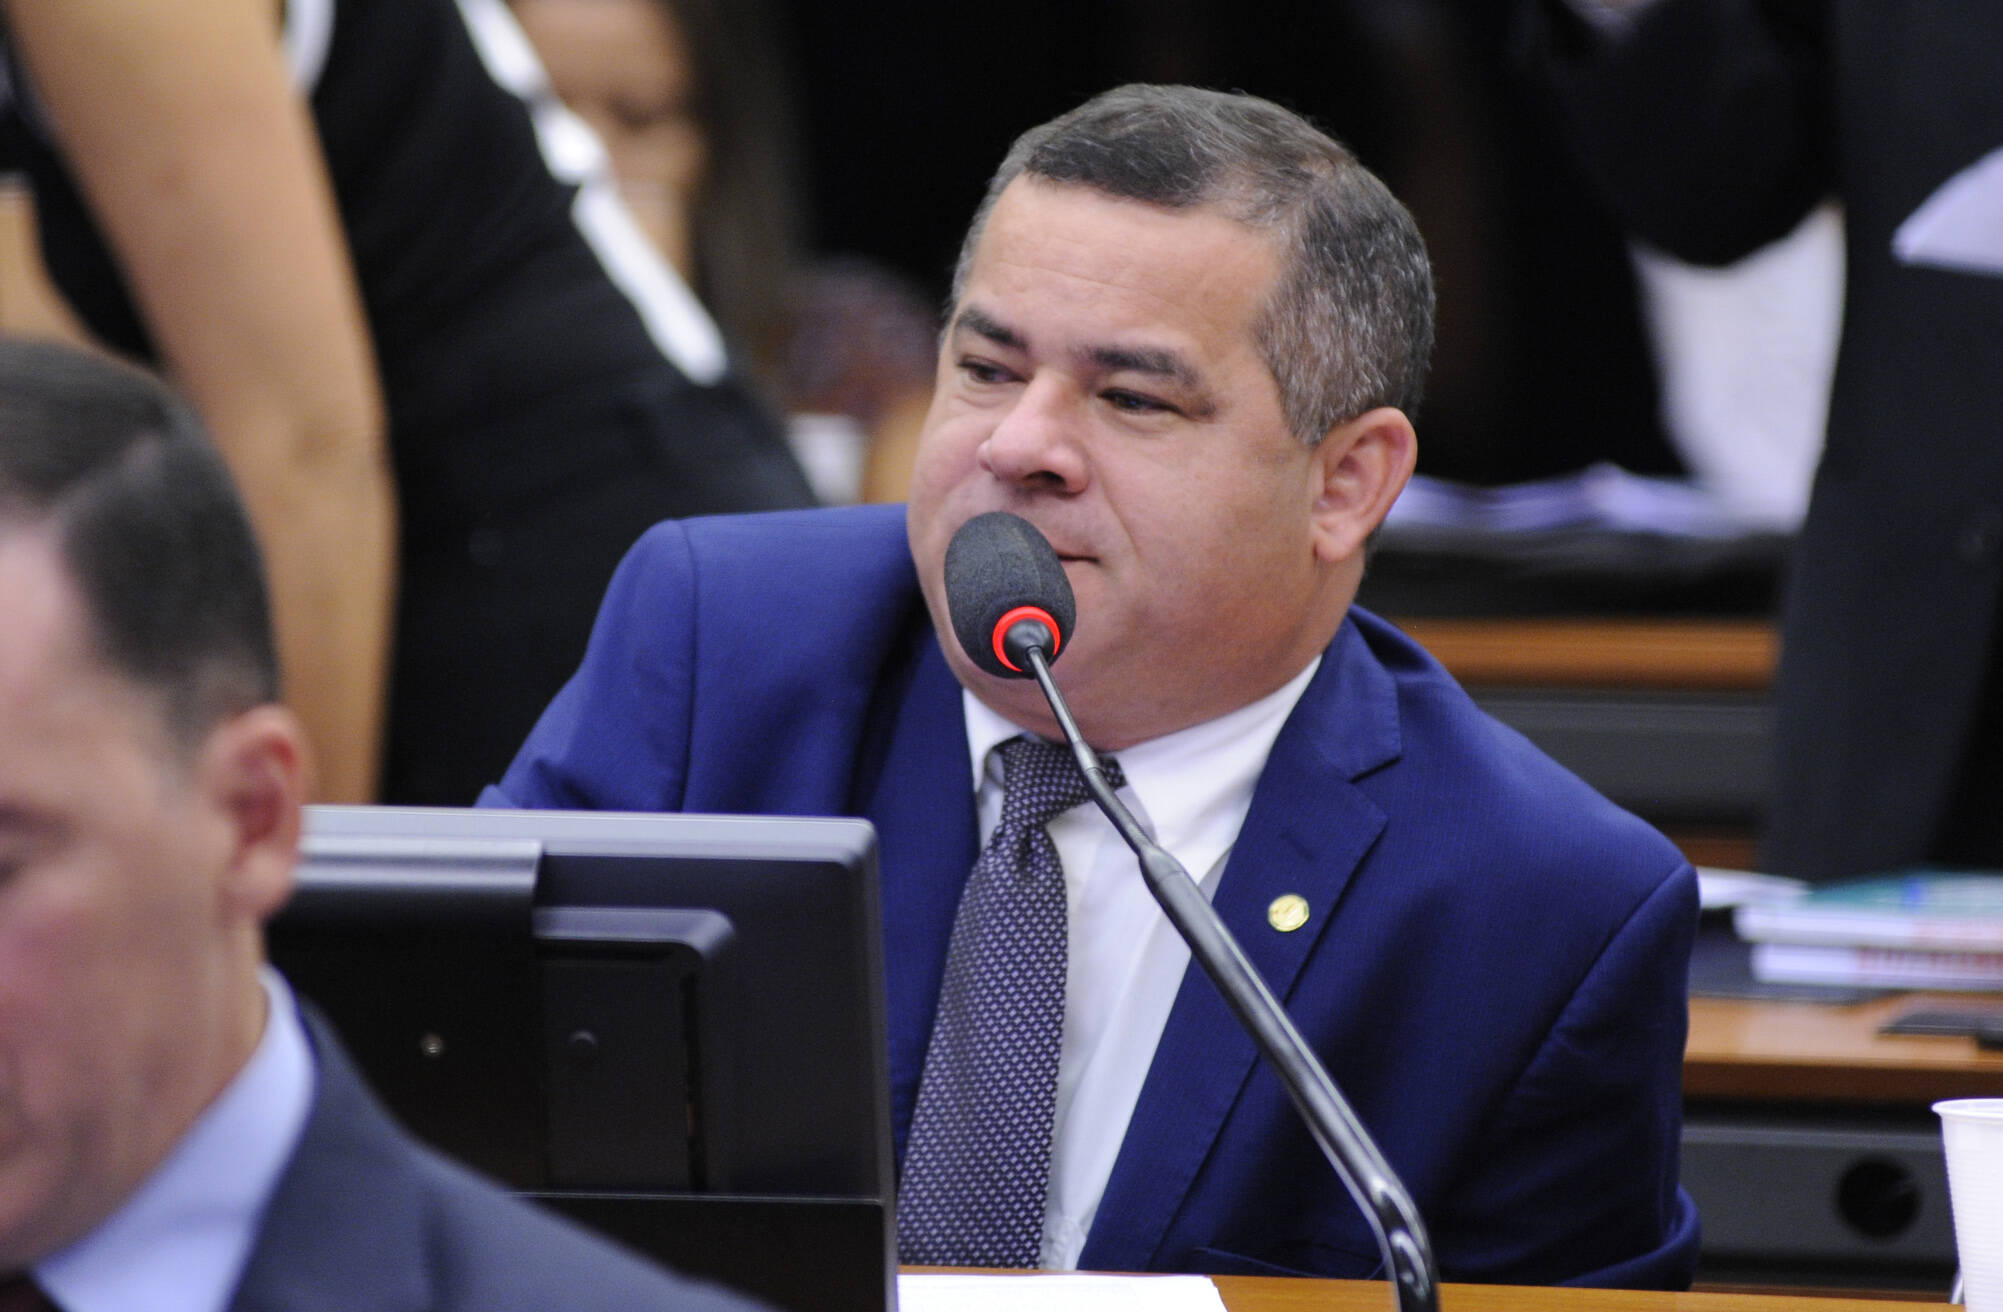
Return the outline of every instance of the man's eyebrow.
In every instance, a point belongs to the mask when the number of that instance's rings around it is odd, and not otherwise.
[[[1202,382],[1196,370],[1181,355],[1166,349],[1139,347],[1100,346],[1084,348],[1079,355],[1102,372],[1132,372],[1168,379],[1186,388],[1199,389]],[[954,319],[953,332],[968,331],[1009,350],[1027,350],[1027,340],[1023,335],[978,306],[968,305],[960,309]]]
[[[1088,350],[1087,355],[1093,364],[1109,372],[1123,371],[1163,377],[1186,387],[1197,387],[1200,381],[1195,370],[1179,354],[1166,350],[1142,348],[1098,347]]]
[[[956,316],[953,327],[955,332],[967,331],[989,340],[1007,349],[1022,350],[1026,348],[1026,339],[1019,333],[976,306],[963,306]]]

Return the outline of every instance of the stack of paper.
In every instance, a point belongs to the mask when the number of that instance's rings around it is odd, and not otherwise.
[[[1752,968],[1756,978],[1768,982],[1991,991],[2003,989],[2003,874],[1917,870],[1902,874],[1823,885],[1786,899],[1754,902],[1737,909],[1734,922],[1740,937],[1753,943]]]
[[[1483,487],[1418,476],[1412,478],[1389,514],[1385,526],[1390,530],[1426,528],[1501,533],[1534,533],[1586,529],[1603,531],[1695,537],[1737,537],[1753,527],[1733,515],[1717,498],[1687,480],[1638,475],[1603,462],[1567,475],[1494,487]]]

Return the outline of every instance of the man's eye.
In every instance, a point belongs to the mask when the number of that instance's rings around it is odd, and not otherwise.
[[[977,383],[990,384],[1006,382],[1010,377],[1009,372],[1001,366],[988,361],[976,359],[963,359],[960,363],[960,369],[969,379]]]
[[[1102,394],[1102,398],[1115,409],[1130,413],[1171,412],[1173,407],[1157,398],[1116,388]]]

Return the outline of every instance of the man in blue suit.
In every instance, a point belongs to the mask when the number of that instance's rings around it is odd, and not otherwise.
[[[297,720],[276,701],[277,669],[257,547],[224,468],[189,412],[146,375],[73,350],[0,343],[0,887],[0,1306],[87,1312],[269,1312],[323,1308],[371,1312],[541,1312],[548,1308],[746,1312],[742,1301],[676,1280],[424,1151],[377,1107],[331,1036],[263,963],[262,923],[288,896],[300,832],[306,754]]]
[[[1412,423],[1431,336],[1431,275],[1411,217],[1345,149],[1268,102],[1174,87],[1115,90],[1019,139],[994,180],[965,244],[909,505],[663,524],[642,540],[615,578],[586,658],[487,805],[866,816],[880,831],[894,1123],[901,1153],[920,1127],[962,885],[1001,815],[1009,740],[1059,733],[1033,685],[982,673],[952,640],[941,567],[948,540],[973,515],[1011,510],[1049,537],[1077,596],[1077,630],[1054,669],[1087,736],[1123,766],[1125,799],[1191,872],[1340,1084],[1420,1206],[1446,1279],[1683,1286],[1695,1264],[1696,1215],[1676,1182],[1687,955],[1696,920],[1694,875],[1674,848],[1480,712],[1426,653],[1353,603],[1368,541],[1414,467]],[[1037,1264],[1109,1269],[1369,1275],[1379,1264],[1373,1235],[1221,1001],[1160,917],[1111,828],[1087,805],[1047,823],[1064,881],[1066,983],[1053,1109],[1024,1131],[1046,1155]]]

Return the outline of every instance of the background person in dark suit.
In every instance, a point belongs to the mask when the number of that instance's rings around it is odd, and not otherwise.
[[[1124,87],[1023,136],[1000,169],[967,239],[909,506],[710,519],[654,529],[615,577],[584,664],[485,802],[518,806],[866,816],[880,832],[892,1098],[905,1207],[960,930],[954,923],[977,851],[1007,825],[1004,770],[1057,728],[1032,685],[979,672],[954,643],[941,576],[947,541],[976,513],[1013,510],[1049,535],[1078,597],[1077,631],[1055,668],[1088,739],[1119,756],[1126,800],[1195,876],[1413,1191],[1449,1280],[1687,1285],[1696,1255],[1696,1215],[1676,1183],[1687,956],[1696,923],[1695,877],[1675,849],[1480,712],[1428,656],[1386,624],[1352,607],[1367,541],[1413,469],[1415,405],[1432,334],[1430,269],[1410,214],[1343,148],[1270,102],[1179,87]],[[1065,895],[1061,1042],[1050,1109],[1000,1108],[998,1157],[1049,1147],[1022,1265],[1367,1276],[1380,1258],[1364,1220],[1206,978],[1186,978],[1187,956],[1104,819],[1085,805],[1049,821]],[[950,1195],[959,1218],[987,1214],[992,1198],[973,1189]]]
[[[258,552],[227,475],[189,412],[143,374],[62,348],[0,344],[0,734],[0,1273],[33,1278],[66,1312],[204,1312],[311,1306],[374,1309],[690,1308],[724,1312],[742,1303],[672,1279],[479,1181],[410,1142],[375,1105],[324,1028],[301,1016],[284,981],[262,964],[262,924],[288,896],[299,837],[307,752],[296,719],[276,702],[276,668]]]
[[[1581,156],[1627,224],[1642,238],[1684,259],[1722,264],[1781,236],[1827,195],[1842,200],[1848,237],[1844,316],[1824,450],[1786,594],[1776,698],[1777,767],[1762,866],[1780,873],[1823,879],[1927,861],[2003,866],[2003,647],[1997,633],[2003,550],[2003,251],[2003,194],[1987,194],[1990,266],[1955,258],[1912,228],[1915,213],[1956,177],[2003,147],[2003,8],[1993,5],[1881,4],[1863,0],[1644,0],[1640,3],[1543,0],[1525,12]]]

